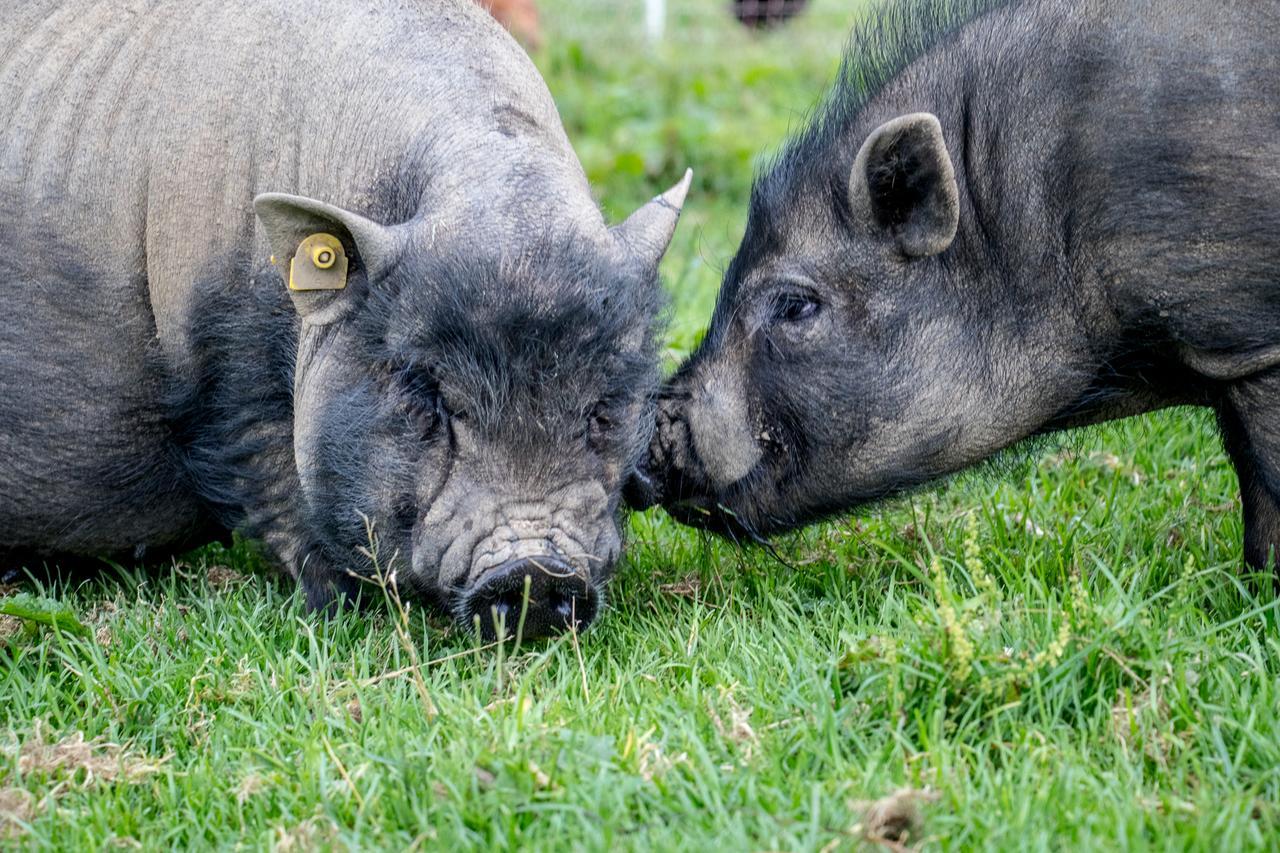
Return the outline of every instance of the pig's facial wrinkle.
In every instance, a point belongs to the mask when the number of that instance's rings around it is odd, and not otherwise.
[[[554,578],[577,577],[592,585],[598,600],[603,600],[604,587],[620,555],[622,540],[615,513],[591,513],[585,505],[608,505],[595,483],[576,483],[553,491],[553,500],[503,501],[493,496],[464,502],[462,512],[429,512],[416,536],[422,541],[414,552],[414,578],[426,578],[449,591],[447,596],[454,614],[464,623],[470,616],[473,594],[502,569],[518,561],[529,561]]]
[[[407,259],[383,281],[372,283],[360,308],[325,332],[326,339],[298,369],[294,441],[310,526],[329,559],[362,575],[372,574],[370,527],[381,572],[397,571],[397,586],[453,608],[500,561],[551,556],[597,587],[608,577],[620,553],[619,502],[623,482],[651,436],[657,381],[656,338],[661,295],[655,278],[592,256],[584,241],[569,241],[544,258],[455,258],[440,250]]]

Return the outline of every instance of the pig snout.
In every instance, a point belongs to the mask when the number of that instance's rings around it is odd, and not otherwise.
[[[744,404],[736,397],[711,390],[705,398],[690,406],[688,420],[691,445],[712,485],[718,490],[725,489],[746,477],[761,459],[762,452],[751,430]]]
[[[685,456],[686,434],[677,409],[677,401],[664,395],[658,402],[653,433],[650,442],[641,455],[633,464],[632,470],[623,488],[623,501],[633,510],[642,511],[666,502],[674,493],[681,478],[681,461]]]
[[[712,378],[699,383],[695,392],[670,389],[659,403],[654,436],[643,473],[650,481],[661,485],[653,488],[662,502],[717,494],[746,477],[760,461],[763,454],[752,429],[747,405],[738,383]]]
[[[669,390],[659,399],[652,438],[641,459],[637,460],[630,476],[624,487],[623,496],[628,506],[636,510],[644,510],[659,504],[666,504],[702,490],[703,477],[698,473],[700,469],[692,455],[684,409],[688,397]]]
[[[576,480],[531,496],[498,495],[493,487],[466,476],[449,483],[444,497],[436,499],[416,529],[412,558],[413,583],[439,598],[463,627],[474,628],[488,641],[504,636],[534,639],[565,631],[586,629],[604,608],[604,587],[622,551],[615,504],[598,482]]]
[[[494,641],[503,635],[512,636],[518,634],[524,638],[541,638],[567,630],[581,630],[592,624],[599,607],[598,594],[590,582],[566,562],[550,556],[539,556],[509,561],[489,571],[480,581],[469,602],[470,622],[478,624],[484,641]]]
[[[504,507],[496,524],[475,542],[463,540],[471,556],[455,612],[466,625],[477,626],[481,636],[490,642],[503,636],[538,639],[569,630],[582,630],[590,626],[602,608],[602,586],[616,562],[621,546],[620,536],[602,495],[593,489],[559,490],[553,502],[525,502]]]

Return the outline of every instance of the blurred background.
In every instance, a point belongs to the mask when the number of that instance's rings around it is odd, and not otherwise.
[[[812,110],[835,73],[851,26],[868,5],[867,0],[483,0],[525,42],[556,100],[567,131],[608,219],[615,222],[678,179],[686,166],[694,168],[695,178],[682,222],[662,269],[672,300],[668,358],[671,363],[694,347],[710,316],[719,279],[740,240],[753,173]]]

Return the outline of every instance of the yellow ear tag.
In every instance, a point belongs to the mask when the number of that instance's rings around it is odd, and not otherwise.
[[[295,291],[305,291],[342,290],[347,286],[348,260],[340,240],[331,234],[319,233],[307,237],[299,246],[290,264],[289,289]]]

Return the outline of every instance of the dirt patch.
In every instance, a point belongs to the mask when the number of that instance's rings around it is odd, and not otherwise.
[[[724,714],[719,713],[714,705],[708,704],[708,714],[721,739],[736,744],[740,752],[740,764],[744,765],[750,762],[759,744],[759,736],[751,724],[752,708],[742,705],[736,698],[735,693],[738,685],[734,684],[727,688],[720,687],[720,704]]]
[[[271,780],[257,773],[250,773],[241,780],[235,792],[237,803],[242,807],[249,799],[270,786]]]
[[[210,587],[215,590],[223,590],[237,586],[247,581],[248,577],[226,566],[218,565],[208,566],[207,579]]]
[[[36,721],[32,734],[20,745],[5,750],[16,762],[18,777],[31,776],[57,782],[40,800],[24,789],[13,787],[0,788],[0,838],[12,837],[25,832],[23,825],[42,813],[50,802],[76,788],[85,788],[96,784],[117,782],[136,783],[160,771],[167,759],[153,759],[126,747],[109,742],[102,738],[87,739],[83,732],[77,731],[52,742],[45,734],[43,721]]]
[[[659,585],[660,591],[666,594],[678,597],[697,599],[701,590],[701,580],[696,574],[690,574],[678,582]]]
[[[22,620],[16,617],[7,615],[0,615],[0,645],[6,644],[14,638],[21,635],[24,631],[24,624]]]
[[[328,818],[318,815],[290,828],[276,826],[274,849],[280,853],[288,853],[292,851],[341,850],[347,849],[339,840],[337,827]]]
[[[98,738],[87,740],[83,732],[77,731],[53,743],[46,743],[41,724],[37,723],[34,733],[17,751],[17,765],[20,774],[24,776],[35,774],[52,777],[64,777],[81,785],[118,781],[137,782],[159,772],[166,759],[154,760],[124,747]]]
[[[890,795],[874,801],[856,801],[852,808],[861,813],[862,817],[857,829],[862,838],[870,843],[883,845],[895,849],[905,849],[907,845],[923,838],[923,821],[921,805],[938,801],[939,795],[930,789],[918,789],[904,787]]]
[[[24,824],[29,823],[38,813],[40,809],[33,795],[26,790],[15,788],[0,788],[0,839],[17,837],[25,832]]]
[[[95,642],[105,649],[110,649],[115,643],[115,637],[114,626],[121,608],[115,601],[101,601],[84,615],[84,622],[93,632]]]
[[[640,776],[646,782],[651,782],[670,771],[677,765],[690,763],[688,755],[685,751],[675,755],[668,755],[660,745],[651,739],[657,728],[652,728],[637,736],[629,736],[626,750],[629,754],[633,748],[637,758],[637,768]]]

